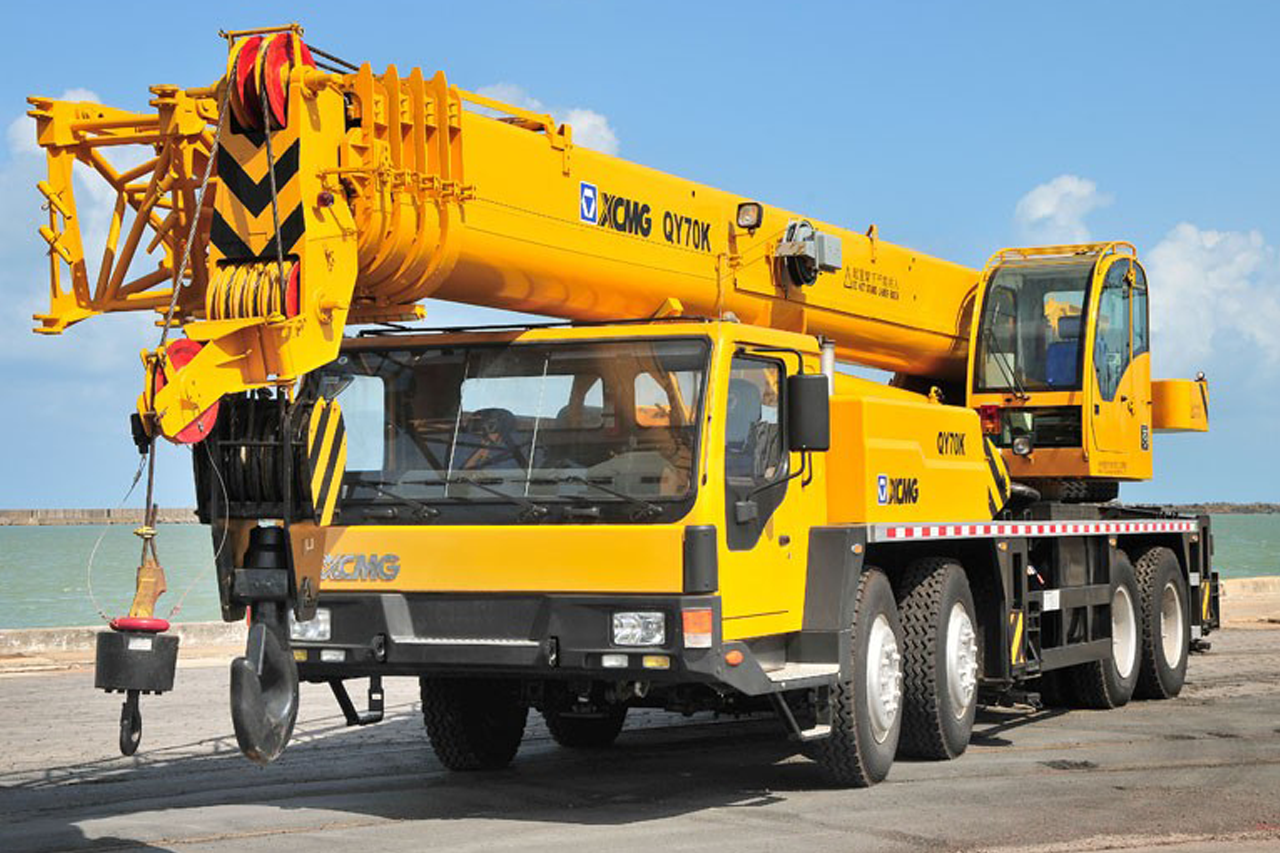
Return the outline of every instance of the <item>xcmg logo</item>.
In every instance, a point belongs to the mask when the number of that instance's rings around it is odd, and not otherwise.
[[[620,232],[648,237],[652,231],[651,205],[620,196],[601,191],[594,184],[580,182],[580,207],[579,214],[582,221],[599,225]]]
[[[915,504],[919,502],[919,486],[917,478],[893,478],[881,473],[877,480],[877,496],[879,505],[892,505]]]
[[[398,575],[400,568],[398,555],[392,554],[381,555],[373,554],[335,554],[324,557],[321,580],[346,581],[393,581]]]

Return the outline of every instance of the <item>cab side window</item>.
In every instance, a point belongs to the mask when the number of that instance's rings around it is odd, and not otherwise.
[[[770,516],[781,502],[786,490],[785,480],[787,457],[784,447],[780,418],[784,377],[782,365],[776,361],[736,355],[732,361],[725,410],[725,482],[727,510],[727,545],[732,550],[743,550],[754,546]],[[740,505],[751,504],[748,511]]]
[[[1131,359],[1130,336],[1130,289],[1125,278],[1130,269],[1130,262],[1126,259],[1114,263],[1108,271],[1099,300],[1094,347],[1094,365],[1101,396],[1106,401],[1114,400],[1121,380]]]
[[[1148,291],[1145,273],[1139,265],[1134,264],[1135,281],[1132,290],[1132,300],[1133,354],[1134,358],[1148,351],[1150,346],[1148,308]]]
[[[782,380],[782,371],[778,363],[740,357],[733,358],[727,397],[726,428],[726,475],[731,480],[749,480],[756,485],[774,479],[782,462],[782,439],[779,422],[779,390]]]

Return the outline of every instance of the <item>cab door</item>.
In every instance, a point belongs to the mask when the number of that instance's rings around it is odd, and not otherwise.
[[[805,491],[801,477],[791,477],[801,463],[801,454],[788,454],[784,431],[786,364],[777,356],[745,352],[732,355],[722,399],[722,451],[725,512],[719,565],[724,637],[731,639],[797,631],[802,624],[808,534],[803,503]]]
[[[1094,448],[1101,456],[1091,468],[1096,475],[1126,477],[1137,476],[1137,460],[1133,455],[1141,452],[1141,426],[1150,419],[1145,397],[1139,400],[1140,370],[1134,369],[1134,303],[1138,268],[1131,258],[1123,257],[1113,261],[1104,275],[1094,314],[1091,353],[1092,375],[1087,378],[1091,386],[1091,430]],[[1141,330],[1146,326],[1145,285],[1141,301]],[[1149,370],[1145,381],[1149,387]]]

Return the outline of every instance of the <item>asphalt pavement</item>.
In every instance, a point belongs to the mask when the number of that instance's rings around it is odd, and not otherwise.
[[[1192,657],[1188,687],[1176,701],[1134,703],[1119,711],[1032,711],[1026,708],[982,710],[967,754],[949,763],[898,761],[887,781],[869,791],[832,789],[772,719],[721,720],[635,712],[614,749],[580,753],[555,746],[536,714],[512,768],[489,774],[454,774],[441,769],[422,731],[414,681],[388,680],[386,722],[357,730],[346,728],[326,687],[306,685],[296,739],[279,762],[262,769],[240,757],[230,727],[225,660],[202,659],[180,666],[175,693],[143,699],[144,733],[141,751],[129,760],[116,753],[119,698],[93,691],[91,668],[0,677],[0,852],[69,850],[296,851],[502,850],[715,851],[795,850],[902,851],[992,850],[1037,853],[1084,850],[1234,851],[1280,851],[1280,629],[1230,629],[1214,635],[1212,652]]]

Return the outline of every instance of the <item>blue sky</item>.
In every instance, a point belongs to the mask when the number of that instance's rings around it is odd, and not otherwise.
[[[139,385],[138,350],[155,342],[147,317],[117,316],[86,323],[55,340],[32,336],[28,317],[45,296],[47,263],[35,231],[42,218],[33,184],[44,168],[21,119],[26,95],[88,90],[109,104],[144,110],[149,84],[211,84],[226,60],[217,30],[300,20],[312,43],[351,60],[446,71],[453,83],[540,104],[575,123],[579,136],[636,161],[860,229],[875,221],[883,238],[977,267],[1000,246],[1064,239],[1111,238],[1135,241],[1151,275],[1156,375],[1208,374],[1212,383],[1212,433],[1157,437],[1155,480],[1123,489],[1126,500],[1280,500],[1280,465],[1275,447],[1280,425],[1280,168],[1280,50],[1280,6],[1267,3],[875,4],[629,3],[469,3],[180,4],[157,16],[154,4],[60,3],[55,23],[37,3],[8,11],[7,73],[0,82],[0,119],[8,128],[0,152],[0,351],[8,416],[0,420],[0,507],[115,505],[137,466],[125,423]],[[159,500],[170,505],[192,504],[188,451],[169,448],[160,455]],[[443,324],[463,320],[469,309],[432,305],[431,318]]]

